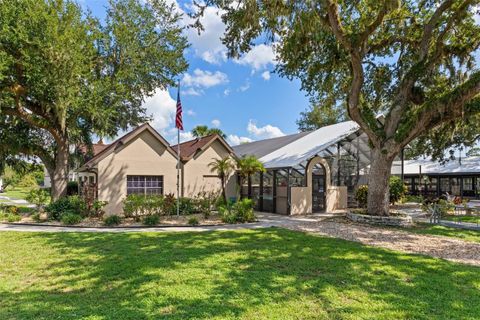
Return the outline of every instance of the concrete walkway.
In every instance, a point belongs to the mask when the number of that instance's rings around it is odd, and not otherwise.
[[[27,201],[23,199],[19,199],[11,197],[6,196],[4,195],[0,195],[0,203],[4,205],[22,206],[27,207],[35,207],[35,205],[31,204]]]
[[[0,231],[23,231],[46,232],[173,232],[192,231],[199,232],[204,231],[250,229],[273,227],[279,227],[358,242],[368,245],[409,253],[422,254],[457,262],[480,266],[480,243],[469,242],[442,236],[422,235],[396,229],[381,228],[359,224],[350,223],[337,215],[284,216],[272,214],[258,213],[259,221],[255,223],[224,226],[143,228],[87,228],[65,227],[32,226],[12,225],[0,224]]]

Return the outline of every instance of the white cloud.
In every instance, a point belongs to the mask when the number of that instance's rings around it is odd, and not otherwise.
[[[230,90],[229,89],[225,89],[224,91],[224,95],[227,96],[230,94]]]
[[[204,29],[199,35],[197,28],[188,28],[186,32],[189,42],[191,43],[196,55],[200,57],[207,62],[213,64],[219,64],[227,59],[226,49],[221,40],[226,28],[221,18],[223,11],[213,7],[207,7],[204,12],[203,16],[200,20]],[[193,22],[191,18],[184,14],[184,24],[190,24]],[[188,8],[195,11],[196,9],[192,4],[188,4]]]
[[[193,110],[189,109],[186,111],[187,115],[191,116],[195,116],[196,114]]]
[[[228,135],[227,137],[227,141],[229,144],[233,146],[238,145],[244,143],[252,142],[253,140],[247,137],[242,137],[235,135]]]
[[[213,119],[211,122],[212,125],[217,128],[220,127],[221,123],[220,120],[216,119]]]
[[[267,81],[270,80],[271,76],[269,71],[264,71],[261,76],[262,76],[263,79]]]
[[[143,106],[147,109],[147,114],[152,116],[153,118],[150,122],[151,125],[162,134],[165,134],[166,129],[173,124],[175,112],[176,112],[176,101],[172,98],[167,90],[161,89],[157,89],[152,97],[147,98]]]
[[[199,96],[203,94],[204,92],[203,90],[197,89],[190,87],[191,88],[186,88],[186,89],[181,91],[181,94],[185,96]]]
[[[189,131],[187,132],[180,132],[180,142],[184,142],[190,140],[192,140],[194,138],[192,133]]]
[[[238,91],[243,92],[247,91],[250,87],[250,83],[247,81],[246,83],[238,88]]]
[[[272,47],[264,44],[260,44],[252,47],[250,51],[248,52],[242,57],[240,59],[234,60],[237,64],[246,65],[252,67],[253,71],[258,71],[266,68],[267,66],[276,64],[275,55]]]
[[[254,122],[253,120],[250,120],[247,126],[247,130],[249,133],[257,138],[261,139],[265,139],[283,136],[286,135],[277,127],[273,126],[269,124],[262,127],[258,127]]]
[[[176,145],[178,141],[177,130],[176,128],[172,127],[167,130],[166,130],[161,134],[168,140],[171,145]],[[195,139],[190,131],[180,131],[180,143],[190,140]]]
[[[213,72],[209,71],[205,71],[197,68],[193,71],[193,75],[188,73],[184,75],[183,80],[183,84],[188,87],[201,88],[208,88],[219,85],[223,84],[228,83],[229,80],[227,75],[219,71]]]

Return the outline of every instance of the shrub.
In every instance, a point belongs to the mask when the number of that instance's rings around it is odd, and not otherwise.
[[[7,212],[14,215],[18,215],[19,211],[19,207],[12,205],[8,206],[7,205],[6,210]]]
[[[42,208],[46,205],[47,205],[50,199],[50,195],[49,192],[44,189],[32,189],[28,194],[26,198],[27,201],[31,203],[36,205],[37,207]]]
[[[390,198],[390,203],[394,204],[398,202],[404,197],[406,192],[407,192],[407,188],[401,178],[397,176],[391,176],[389,180]]]
[[[239,223],[252,222],[256,220],[256,218],[253,210],[254,204],[253,200],[245,198],[233,204],[229,203],[226,205],[219,208],[220,213],[222,217],[222,221],[228,223]]]
[[[7,213],[9,212],[4,212],[0,211],[0,219],[1,221],[14,222],[19,221],[21,220],[21,216],[17,214]]]
[[[359,186],[355,193],[355,199],[358,203],[359,207],[365,208],[367,206],[368,192],[368,185],[363,185]]]
[[[193,217],[189,218],[189,219],[187,223],[192,226],[196,226],[199,225],[199,222],[197,218],[196,217]]]
[[[180,214],[185,215],[189,215],[195,213],[195,208],[193,199],[182,197],[179,200],[179,205],[180,211],[179,209]]]
[[[122,220],[120,216],[116,215],[110,215],[104,219],[104,224],[107,226],[113,226],[121,224],[121,220]]]
[[[61,198],[45,207],[45,210],[48,214],[49,219],[52,219],[60,221],[62,217],[62,215],[67,213],[72,213],[78,215],[84,216],[88,215],[87,208],[86,204],[84,200],[78,196],[70,196]]]
[[[124,201],[123,205],[123,210],[125,217],[129,218],[131,217],[135,218],[139,217],[144,214],[143,213],[143,209],[144,197],[143,195],[133,194],[129,194],[131,195],[127,195],[126,199]]]
[[[20,180],[16,186],[16,187],[28,189],[36,189],[38,188],[38,184],[36,180],[34,175],[30,174],[25,174]]]
[[[147,195],[149,196],[145,196],[144,203],[145,201],[144,208],[144,214],[147,215],[160,215],[162,214],[164,198],[160,195]]]
[[[21,216],[16,214],[10,214],[12,213],[8,214],[7,219],[8,222],[16,222],[21,220]]]
[[[81,222],[83,218],[80,215],[73,212],[65,212],[61,217],[61,222],[66,225],[72,225],[77,224]]]
[[[143,224],[149,226],[154,226],[159,224],[160,219],[159,215],[148,215],[150,216],[145,216],[143,219]]]
[[[171,192],[164,197],[163,204],[162,213],[168,215],[172,215],[176,214],[176,199],[175,197]]]
[[[78,182],[76,181],[69,181],[67,184],[67,196],[76,195],[78,195]]]
[[[224,205],[223,198],[224,197],[219,196],[217,192],[200,192],[200,193],[196,195],[194,199],[195,211],[203,214],[206,219],[210,216],[211,212],[215,207],[219,207],[218,203],[220,198],[220,205]]]
[[[34,220],[36,222],[41,222],[42,220],[39,212],[35,212],[37,213],[33,213],[31,216],[32,220]]]
[[[99,218],[104,216],[105,212],[103,209],[108,203],[107,201],[94,200],[89,209],[88,208],[89,216],[92,217],[97,217]]]
[[[394,204],[401,200],[405,195],[407,189],[400,177],[395,176],[391,176],[389,181],[390,197],[390,204]],[[368,196],[368,185],[360,185],[355,194],[355,198],[359,206],[364,208],[367,206]]]
[[[162,213],[162,208],[164,201],[163,197],[158,195],[146,195],[130,194],[124,201],[124,215],[127,217],[132,217],[136,219],[136,220],[143,216],[153,215],[157,214],[158,215]]]

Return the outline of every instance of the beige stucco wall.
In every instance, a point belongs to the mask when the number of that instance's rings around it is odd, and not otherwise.
[[[164,180],[164,194],[171,193],[176,193],[176,159],[174,155],[168,151],[166,147],[159,141],[149,131],[143,131],[137,138],[122,146],[100,161],[97,166],[98,172],[98,199],[109,202],[105,209],[107,215],[112,214],[121,214],[123,210],[122,202],[125,198],[127,193],[127,175],[162,175]]]
[[[212,174],[208,165],[215,159],[223,159],[226,157],[231,157],[228,151],[222,143],[216,140],[205,150],[192,158],[184,166],[182,178],[184,186],[184,197],[193,197],[201,192],[216,192],[221,193],[221,182],[214,171]],[[227,197],[234,196],[235,194],[235,180],[232,171],[232,176],[227,179]]]
[[[136,138],[112,153],[98,163],[98,199],[109,202],[105,209],[107,214],[123,214],[123,201],[127,194],[127,175],[162,175],[164,182],[164,194],[172,193],[176,195],[176,170],[177,158],[169,152],[166,147],[149,132],[145,131]],[[220,179],[211,172],[208,164],[215,159],[230,156],[228,151],[220,142],[215,141],[203,152],[193,158],[182,166],[181,181],[183,185],[183,197],[193,197],[203,191],[208,192],[212,191],[220,193],[221,189]],[[235,196],[236,176],[232,175],[227,184],[227,197]]]
[[[326,190],[330,189],[330,169],[327,161],[319,157],[314,157],[309,163],[307,167],[307,187],[292,187],[291,194],[291,215],[306,214],[312,214],[312,170],[315,165],[320,163],[324,166],[325,170],[325,180]],[[328,198],[325,200],[327,201],[326,206],[328,212]]]
[[[314,157],[307,167],[307,187],[291,187],[291,215],[308,214],[312,214],[312,170],[315,165],[319,163],[323,165],[325,169],[326,188],[326,192],[325,196],[326,200],[326,212],[331,212],[334,210],[343,209],[347,207],[347,187],[340,186],[342,187],[331,186],[330,175],[330,169],[326,160],[319,157]]]
[[[335,210],[346,209],[347,207],[347,198],[348,196],[347,191],[348,193],[347,188],[346,186],[332,186],[327,190],[326,197],[327,205],[326,210],[327,212],[331,212]]]
[[[311,213],[312,209],[312,194],[311,187],[291,187],[291,215],[299,215]]]

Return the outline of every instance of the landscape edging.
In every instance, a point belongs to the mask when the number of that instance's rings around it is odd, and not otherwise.
[[[347,212],[346,217],[350,220],[354,222],[363,223],[374,225],[387,226],[406,227],[410,227],[414,225],[412,217],[408,216],[378,216],[359,214],[354,213],[350,212]]]

